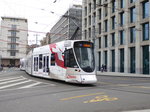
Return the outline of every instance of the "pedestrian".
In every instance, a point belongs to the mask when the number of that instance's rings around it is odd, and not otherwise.
[[[105,63],[104,68],[105,73],[107,71],[107,67]]]
[[[101,68],[101,72],[105,71],[104,70],[104,64],[102,64]]]

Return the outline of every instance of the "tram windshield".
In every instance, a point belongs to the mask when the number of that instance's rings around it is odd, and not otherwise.
[[[93,72],[95,68],[94,52],[94,48],[93,43],[89,42],[82,41],[78,42],[75,42],[74,45],[75,54],[77,59],[77,61],[80,67],[86,72]]]

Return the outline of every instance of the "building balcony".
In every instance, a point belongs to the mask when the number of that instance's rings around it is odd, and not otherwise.
[[[11,28],[7,31],[13,31],[18,32],[20,31],[16,28]]]
[[[10,51],[19,52],[19,49],[10,49],[12,48],[8,49],[7,51],[12,52]]]
[[[8,38],[20,38],[17,36],[8,36]]]
[[[19,43],[13,42],[8,42],[9,45],[16,44],[14,45],[19,45]]]

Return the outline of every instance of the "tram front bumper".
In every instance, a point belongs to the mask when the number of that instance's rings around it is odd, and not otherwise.
[[[97,82],[97,80],[96,75],[81,75],[81,83],[84,84],[92,84]]]

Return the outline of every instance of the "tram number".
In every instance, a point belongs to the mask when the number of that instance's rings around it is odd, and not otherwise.
[[[86,101],[83,102],[86,103],[92,103],[106,101],[114,101],[119,99],[115,97],[110,97],[106,95],[102,95],[104,96],[97,96],[93,99]]]

